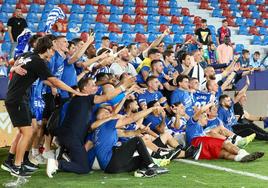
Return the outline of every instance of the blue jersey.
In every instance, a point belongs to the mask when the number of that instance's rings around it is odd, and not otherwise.
[[[161,92],[160,91],[156,91],[152,93],[147,90],[146,89],[145,93],[138,95],[138,103],[140,104],[145,103],[146,105],[150,102],[153,101],[157,100],[156,101],[160,100],[163,96]],[[163,105],[167,104],[165,103],[161,104]]]
[[[146,66],[143,66],[139,73],[137,74],[136,78],[136,82],[140,84],[145,84],[145,80],[143,79],[142,72],[148,72],[149,74],[150,70],[150,67]]]
[[[69,65],[68,60],[67,57],[64,61],[64,67],[61,80],[62,81],[67,85],[71,87],[77,85],[77,78],[76,71],[74,65],[75,64],[70,64]],[[63,90],[61,90],[60,93],[62,98],[69,98],[69,95],[67,91]]]
[[[172,117],[171,120],[172,123],[169,123],[168,128],[174,132],[172,133],[184,133],[186,129],[187,122],[186,118],[182,117],[180,119],[180,126],[179,128],[175,128],[171,126],[174,124],[175,124],[176,118],[174,117]]]
[[[209,119],[208,122],[207,126],[204,127],[204,131],[206,132],[211,130],[212,129],[217,127],[224,124],[223,123],[218,117],[217,117],[213,119]]]
[[[164,65],[166,64],[163,64],[164,68],[163,70],[164,74],[168,75],[172,77],[175,72],[177,71],[174,67],[174,66],[170,64],[167,66]]]
[[[193,116],[194,112],[193,111],[193,102],[192,97],[188,91],[182,90],[177,88],[177,89],[172,92],[170,100],[171,105],[172,105],[179,102],[183,104],[185,107],[187,115],[192,116]]]
[[[193,93],[193,98],[194,106],[200,107],[203,106],[207,105],[210,101],[211,99],[211,95],[212,94],[199,91],[195,91],[197,92]]]
[[[132,123],[128,125],[123,129],[126,131],[133,131],[137,130],[137,125],[135,121],[134,123]],[[119,137],[119,141],[121,142],[125,142],[129,140],[131,137]]]
[[[219,87],[217,93],[215,95],[215,99],[214,103],[217,105],[219,105],[219,99],[220,97],[223,93],[222,89],[220,88],[222,87]]]
[[[163,120],[161,116],[155,116],[152,114],[148,115],[144,120],[143,123],[145,126],[149,124],[150,124],[150,129],[156,133],[159,134],[159,133],[156,128],[160,125],[161,125],[162,121]],[[172,122],[169,118],[165,118],[165,125],[168,127],[170,127],[170,125]]]
[[[205,136],[205,133],[202,127],[199,123],[195,121],[191,118],[190,118],[187,123],[186,130],[186,141],[187,145],[190,145],[193,139],[197,137],[204,136]]]
[[[117,132],[116,128],[117,120],[112,120],[103,124],[98,128],[95,130],[93,139],[95,148],[96,155],[99,163],[102,170],[105,170],[111,159],[112,155],[112,150],[115,145],[116,147],[116,144],[118,140]]]
[[[221,106],[219,107],[218,112],[218,116],[222,121],[225,127],[226,128],[231,131],[233,130],[232,127],[233,125],[237,124],[237,120],[234,113],[233,106],[232,104],[232,107],[227,110],[225,109]]]
[[[42,95],[43,81],[42,81],[39,79],[37,79],[33,84],[31,87],[30,98],[30,104],[32,113],[36,118],[37,121],[41,121],[42,120],[42,116],[45,105]]]
[[[168,82],[164,76],[166,76],[162,73],[157,77],[159,81],[161,84],[166,84],[164,83]]]

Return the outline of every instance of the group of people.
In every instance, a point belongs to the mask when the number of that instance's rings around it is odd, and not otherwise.
[[[242,162],[250,162],[262,157],[264,153],[260,151],[249,153],[244,149],[253,139],[268,140],[268,133],[255,125],[253,121],[267,121],[267,117],[252,115],[243,109],[246,102],[246,92],[250,83],[248,78],[245,86],[232,97],[222,93],[227,89],[231,89],[241,78],[253,73],[255,67],[244,63],[245,52],[240,57],[232,56],[228,61],[218,62],[216,57],[212,58],[212,48],[210,34],[206,25],[206,21],[202,20],[202,27],[196,31],[197,38],[192,38],[175,49],[171,46],[166,46],[162,39],[171,33],[168,29],[149,45],[145,43],[139,44],[132,43],[126,46],[111,44],[108,37],[102,37],[102,47],[95,50],[93,33],[87,34],[84,41],[78,37],[68,42],[65,36],[56,36],[49,34],[43,36],[34,34],[29,40],[29,51],[18,55],[10,71],[10,81],[5,104],[13,126],[18,128],[18,133],[12,144],[7,158],[0,167],[15,176],[28,177],[39,168],[38,164],[47,163],[46,173],[51,179],[56,171],[60,171],[84,174],[93,169],[100,169],[107,173],[134,172],[136,177],[149,177],[169,172],[165,167],[171,160],[180,158],[195,159],[216,159],[220,158]],[[228,35],[219,35],[219,43],[225,45],[230,36],[230,31]],[[40,146],[44,146],[44,152],[39,151]],[[227,32],[224,28],[220,32]]]

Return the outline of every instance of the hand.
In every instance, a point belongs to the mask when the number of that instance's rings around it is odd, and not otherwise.
[[[120,114],[119,114],[115,114],[111,116],[111,119],[119,119],[125,116]]]
[[[250,85],[250,80],[248,76],[246,76],[246,85],[250,86],[248,85]]]
[[[23,76],[27,74],[27,70],[21,67],[23,65],[18,65],[20,66],[17,66],[13,68],[14,72],[20,75],[21,76]]]
[[[58,88],[52,87],[51,86],[52,95],[55,96],[58,94],[57,89]]]
[[[87,41],[85,42],[90,44],[94,41],[95,35],[94,33],[89,34],[91,35],[87,34],[88,36],[87,37]]]
[[[239,60],[240,55],[235,55],[233,59],[233,61],[237,62],[238,58]]]
[[[163,111],[163,107],[161,106],[154,106],[156,107],[151,107],[152,111],[159,113],[161,113]]]
[[[170,29],[168,28],[164,31],[163,35],[166,36],[170,34]]]
[[[99,57],[99,59],[103,59],[109,57],[109,53],[108,50],[106,51],[97,57]]]
[[[131,86],[135,84],[136,78],[134,77],[129,77],[125,79],[122,85],[124,85],[122,86],[126,88],[126,89],[131,87]]]
[[[234,71],[239,71],[241,67],[240,64],[241,63],[236,63],[234,67]]]
[[[166,117],[166,113],[164,109],[162,109],[161,114],[162,118],[164,119]]]
[[[132,85],[134,86],[130,86],[132,87],[128,90],[131,92],[135,92],[139,94],[143,94],[145,92],[145,88],[142,88],[137,85]]]
[[[169,81],[169,80],[173,79],[171,77],[165,74],[164,73],[164,78]]]
[[[159,103],[161,104],[167,101],[166,97],[163,97],[159,99]]]

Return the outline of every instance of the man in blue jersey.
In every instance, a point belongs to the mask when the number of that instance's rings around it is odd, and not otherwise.
[[[206,111],[214,104],[210,102],[210,104],[200,108],[195,113],[189,120],[186,127],[186,138],[187,144],[195,146],[202,145],[202,149],[200,153],[196,156],[195,160],[202,159],[207,159],[207,160],[223,158],[224,159],[237,161],[242,162],[248,162],[253,161],[259,158],[263,157],[264,153],[262,152],[255,152],[250,154],[243,149],[239,149],[238,147],[234,145],[230,142],[223,139],[207,136],[206,135],[203,129],[204,126],[206,126],[208,121]]]
[[[158,89],[159,89],[159,83],[160,85],[158,78],[154,76],[149,76],[146,81],[148,88],[145,92],[145,93],[138,95],[138,102],[140,106],[142,109],[146,109],[147,108],[147,104],[152,101],[157,100],[159,101],[161,105],[166,107],[168,106],[166,100],[167,100]]]
[[[79,83],[79,90],[84,93],[90,95],[86,97],[74,97],[70,102],[64,119],[61,126],[58,128],[57,132],[58,138],[60,145],[64,147],[69,153],[71,161],[69,162],[62,160],[48,159],[47,166],[47,174],[51,179],[54,173],[59,169],[68,172],[72,172],[80,174],[88,173],[90,169],[87,157],[87,153],[84,146],[84,142],[88,131],[92,116],[90,115],[93,109],[93,104],[101,103],[110,100],[121,93],[134,84],[134,79],[132,78],[127,79],[121,86],[116,88],[108,94],[104,95],[95,95],[98,89],[94,82],[91,78],[82,79]]]
[[[172,105],[176,103],[180,102],[185,106],[187,115],[192,116],[193,114],[193,102],[192,97],[189,91],[189,77],[185,75],[179,75],[176,80],[178,88],[172,92],[170,102],[171,106]]]

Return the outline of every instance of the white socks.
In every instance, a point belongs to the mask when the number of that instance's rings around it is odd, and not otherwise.
[[[247,150],[241,149],[237,152],[239,153],[235,156],[234,160],[237,161],[241,161],[242,158],[250,154],[246,151]]]

